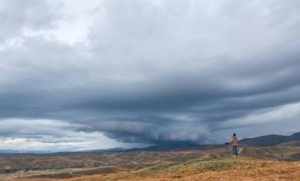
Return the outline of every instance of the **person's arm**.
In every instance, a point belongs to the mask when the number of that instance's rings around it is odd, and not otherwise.
[[[230,141],[227,143],[232,145],[233,141],[233,138],[230,138]]]

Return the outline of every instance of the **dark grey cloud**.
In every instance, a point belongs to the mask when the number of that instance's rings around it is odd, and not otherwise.
[[[265,1],[238,2],[229,0],[217,1],[181,1],[143,0],[121,1],[117,0],[103,1],[92,1],[84,5],[79,2],[58,1],[26,1],[22,6],[13,1],[9,3],[0,1],[0,19],[9,16],[4,29],[0,33],[0,71],[0,115],[2,122],[10,126],[0,130],[3,139],[21,139],[38,136],[40,140],[51,143],[51,138],[58,138],[61,134],[65,135],[64,130],[72,132],[72,140],[77,133],[93,134],[86,139],[95,139],[94,135],[103,134],[104,139],[115,141],[114,146],[122,142],[150,144],[159,144],[177,141],[190,141],[200,143],[222,142],[230,132],[240,130],[239,134],[243,137],[278,132],[278,127],[283,128],[279,132],[285,134],[296,131],[300,108],[299,103],[300,79],[297,75],[300,68],[298,48],[300,44],[300,15],[298,11],[300,5],[296,0],[286,1],[269,0]],[[7,121],[13,118],[20,121],[24,127],[37,125],[44,127],[43,122],[58,122],[69,125],[66,127],[56,127],[31,134],[22,134],[18,126]],[[91,148],[90,144],[82,149]],[[262,130],[261,125],[267,129]],[[76,129],[71,125],[77,125]]]

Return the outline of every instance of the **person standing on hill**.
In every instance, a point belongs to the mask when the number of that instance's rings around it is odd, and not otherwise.
[[[230,142],[228,143],[232,145],[232,154],[236,156],[236,158],[239,154],[239,141],[237,137],[236,133],[233,133],[233,137],[232,135]]]

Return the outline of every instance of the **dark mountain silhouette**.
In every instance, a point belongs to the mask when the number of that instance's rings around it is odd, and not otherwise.
[[[267,135],[251,138],[242,139],[240,142],[242,146],[251,146],[255,147],[272,146],[279,145],[298,146],[300,145],[300,132],[288,136],[280,135]],[[222,147],[225,146],[221,144],[209,145],[200,145],[192,142],[184,141],[179,142],[173,141],[175,142],[163,142],[159,144],[145,148],[133,149],[130,150],[135,150],[156,151],[171,150],[175,150],[194,149],[209,149]]]
[[[298,141],[299,140],[300,142],[300,132],[296,133],[290,136],[290,140],[291,139],[294,141]]]
[[[250,138],[244,139],[240,141],[242,145],[251,146],[272,146],[276,145],[290,142],[291,143],[298,143],[299,140],[300,142],[300,132],[294,134],[289,136],[277,135],[269,135],[252,138]]]
[[[268,146],[272,146],[276,145],[283,144],[291,146],[299,146],[300,144],[300,132],[288,136],[280,135],[267,135],[251,138],[242,139],[240,142],[242,146],[250,146],[257,147]],[[137,150],[161,151],[166,150],[197,149],[207,149],[223,147],[224,145],[217,144],[213,145],[200,145],[192,142],[184,141],[179,142],[173,141],[175,142],[165,142],[152,146],[145,148],[141,148]]]

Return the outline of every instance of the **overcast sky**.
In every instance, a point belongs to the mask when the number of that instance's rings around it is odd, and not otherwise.
[[[0,150],[33,151],[72,151],[121,147],[126,148],[180,141],[190,141],[201,144],[225,142],[232,132],[237,132],[241,138],[270,134],[289,134],[300,131],[300,4],[299,0],[147,0],[91,0],[87,1],[73,0],[0,0]]]

